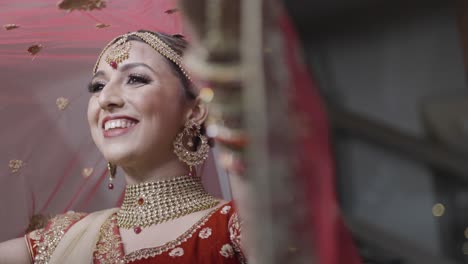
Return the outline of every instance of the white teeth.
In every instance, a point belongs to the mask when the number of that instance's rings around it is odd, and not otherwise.
[[[107,131],[111,129],[118,128],[123,128],[132,127],[137,123],[133,121],[126,119],[113,119],[115,120],[110,120],[105,123],[104,126],[104,130]]]

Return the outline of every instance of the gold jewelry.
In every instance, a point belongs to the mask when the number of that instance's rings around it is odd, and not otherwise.
[[[127,42],[127,37],[123,37],[117,41],[114,45],[112,49],[110,49],[106,57],[105,61],[114,69],[116,69],[118,65],[119,64],[123,61],[129,58],[129,52],[131,48],[131,44],[128,40]]]
[[[127,186],[125,192],[125,196],[121,207],[117,214],[117,222],[119,227],[127,229],[133,228],[135,233],[140,233],[142,228],[172,220],[194,212],[205,210],[213,207],[219,203],[219,200],[215,198],[204,190],[200,177],[181,176],[173,179],[155,182],[150,182]]]
[[[163,56],[177,65],[182,72],[189,80],[191,79],[189,75],[187,70],[182,66],[182,59],[180,55],[176,52],[167,44],[157,36],[155,34],[148,32],[133,32],[126,34],[122,35],[115,38],[106,45],[99,56],[92,73],[96,73],[100,61],[104,53],[112,46],[112,50],[110,50],[106,58],[106,62],[109,63],[112,68],[117,68],[117,64],[127,59],[128,59],[131,46],[130,42],[127,40],[131,36],[135,36],[139,38]]]
[[[208,144],[208,138],[200,133],[200,129],[201,129],[200,125],[193,121],[188,121],[185,125],[184,130],[178,134],[173,144],[174,148],[174,153],[178,156],[179,160],[187,164],[192,171],[192,166],[196,166],[202,163],[207,159],[210,148]],[[186,144],[190,148],[194,147],[194,142],[192,141],[196,138],[199,138],[199,145],[194,151],[185,147],[184,140],[185,135],[189,137]]]
[[[112,164],[109,162],[108,161],[107,165],[109,173],[109,180],[108,189],[112,190],[114,187],[113,183],[112,183],[115,177],[116,173],[116,169],[117,169],[116,165]]]

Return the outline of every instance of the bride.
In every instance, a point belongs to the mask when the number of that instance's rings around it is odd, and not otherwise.
[[[127,185],[122,206],[89,214],[71,212],[54,217],[45,227],[26,234],[24,238],[15,239],[0,244],[0,263],[233,263],[244,263],[245,259],[240,249],[240,223],[233,203],[219,200],[205,191],[194,168],[205,160],[209,151],[209,141],[204,134],[204,122],[207,116],[207,108],[197,96],[197,92],[181,62],[181,57],[188,43],[182,37],[141,30],[118,36],[105,47],[98,59],[89,87],[90,96],[87,114],[93,140],[108,162],[110,177],[109,189],[113,188],[112,179],[118,166],[125,173]]]

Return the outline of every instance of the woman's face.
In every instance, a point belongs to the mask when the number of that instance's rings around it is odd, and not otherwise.
[[[183,126],[188,108],[185,101],[181,82],[176,76],[165,58],[145,43],[132,40],[128,59],[121,62],[115,70],[102,59],[90,85],[91,96],[88,107],[88,120],[93,140],[104,156],[108,161],[121,166],[128,166],[145,161],[154,163],[163,162],[168,159],[174,158],[172,143],[176,135]],[[102,58],[107,56],[107,51]]]

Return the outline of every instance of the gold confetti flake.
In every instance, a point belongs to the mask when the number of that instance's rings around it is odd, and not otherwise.
[[[88,168],[84,168],[82,171],[82,176],[85,178],[87,178],[91,176],[94,170],[93,168],[89,167]]]
[[[174,9],[169,9],[164,12],[167,14],[171,14],[175,13],[179,11],[177,8],[172,8]]]
[[[438,203],[434,205],[432,209],[432,214],[437,217],[440,217],[444,215],[445,211],[445,206],[443,204],[439,203]]]
[[[104,0],[60,0],[57,5],[59,9],[65,10],[70,12],[75,10],[86,11],[98,10],[102,9],[106,7],[106,1]]]
[[[43,48],[44,47],[40,44],[37,44],[30,46],[27,50],[29,54],[34,56],[35,55],[39,53]]]
[[[68,99],[63,97],[59,97],[58,99],[57,97],[56,104],[59,110],[63,110],[62,111],[66,109],[69,104],[69,100]]]
[[[9,167],[12,173],[16,173],[24,166],[24,162],[21,160],[10,160],[9,163]]]
[[[96,28],[100,29],[110,27],[111,25],[110,24],[98,23],[97,25],[96,23]]]
[[[14,24],[6,24],[2,26],[5,28],[3,29],[8,30],[12,30],[20,27],[18,26],[20,25]]]

